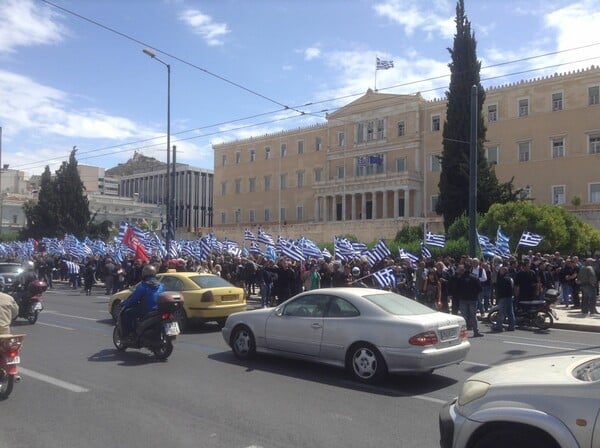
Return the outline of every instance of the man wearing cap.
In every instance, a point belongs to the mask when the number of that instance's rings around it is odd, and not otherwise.
[[[596,307],[596,292],[597,278],[593,267],[594,259],[589,258],[585,261],[585,265],[581,267],[577,278],[577,282],[579,285],[582,292],[582,297],[581,310],[584,315],[591,314],[598,314]]]

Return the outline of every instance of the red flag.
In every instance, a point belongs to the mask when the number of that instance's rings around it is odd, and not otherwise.
[[[128,226],[126,231],[121,242],[131,249],[135,251],[136,255],[136,259],[139,259],[145,262],[149,261],[149,257],[147,256],[145,248],[142,244],[139,239],[135,234],[132,227]]]

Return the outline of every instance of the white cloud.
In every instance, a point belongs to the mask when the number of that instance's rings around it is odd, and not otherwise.
[[[56,22],[57,15],[49,8],[44,5],[36,4],[32,1],[28,0],[4,0],[0,12],[0,52],[11,53],[15,52],[17,47],[45,44],[55,44],[61,42],[64,38],[66,32],[63,26]]]
[[[320,57],[321,55],[321,51],[319,48],[311,47],[306,49],[305,48],[304,55],[305,60],[309,61]]]
[[[182,21],[192,28],[193,32],[201,36],[209,46],[218,46],[223,44],[223,37],[230,32],[226,23],[217,23],[213,21],[213,18],[196,9],[189,9],[182,12],[179,17]]]
[[[403,26],[406,35],[411,36],[416,32],[423,32],[430,40],[433,34],[438,34],[445,38],[452,37],[455,31],[454,15],[454,10],[449,1],[443,0],[432,2],[425,2],[418,0],[386,0],[374,5],[374,9],[377,14]]]

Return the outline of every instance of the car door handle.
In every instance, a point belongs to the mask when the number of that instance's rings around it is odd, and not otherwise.
[[[311,327],[316,329],[321,328],[322,328],[322,325],[320,323],[316,323],[316,322],[311,324]]]

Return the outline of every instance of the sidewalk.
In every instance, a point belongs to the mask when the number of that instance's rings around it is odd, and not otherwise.
[[[583,331],[596,332],[600,332],[600,314],[597,314],[584,316],[580,309],[574,309],[570,308],[566,309],[563,305],[557,305],[553,307],[559,319],[554,322],[553,328],[562,329]],[[597,305],[597,308],[600,312],[600,306]]]

